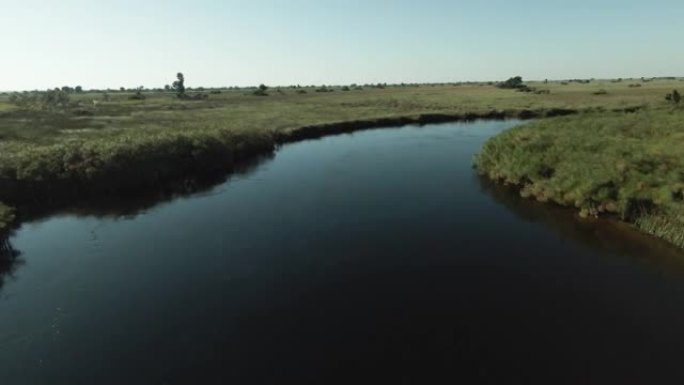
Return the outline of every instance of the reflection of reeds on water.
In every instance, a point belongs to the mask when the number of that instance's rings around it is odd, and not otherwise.
[[[573,209],[522,198],[516,188],[496,183],[483,176],[476,176],[482,192],[492,197],[494,201],[505,207],[519,218],[527,222],[538,223],[543,225],[565,239],[569,239],[601,254],[611,254],[634,258],[643,261],[659,266],[668,271],[684,273],[684,252],[675,246],[655,237],[639,232],[635,227],[624,222],[609,218],[589,219],[582,219],[578,217]]]
[[[6,276],[11,276],[15,270],[21,263],[20,256],[20,252],[13,247],[7,237],[0,236],[0,289],[4,285],[4,281]]]

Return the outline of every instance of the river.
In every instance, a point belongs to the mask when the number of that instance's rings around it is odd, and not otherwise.
[[[684,254],[669,246],[610,221],[577,219],[572,211],[523,200],[515,192],[480,179],[471,166],[472,157],[487,138],[520,121],[479,121],[371,130],[284,145],[274,155],[208,189],[161,200],[132,200],[77,207],[25,222],[8,240],[17,257],[0,264],[0,384],[151,384],[456,383],[651,384],[682,383],[681,361],[684,356]]]

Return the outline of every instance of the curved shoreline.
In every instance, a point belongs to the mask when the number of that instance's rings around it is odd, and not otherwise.
[[[0,202],[19,208],[14,215],[0,215],[0,234],[21,224],[21,215],[25,208],[39,206],[53,209],[67,206],[78,200],[91,198],[124,195],[152,189],[169,188],[190,178],[229,174],[239,162],[272,153],[280,145],[327,136],[377,128],[395,127],[414,124],[420,125],[438,123],[470,121],[482,119],[491,120],[517,119],[524,120],[571,115],[583,112],[575,109],[552,108],[548,109],[495,110],[479,113],[452,114],[446,113],[427,113],[414,115],[334,122],[303,126],[287,131],[264,133],[243,133],[237,136],[219,131],[214,132],[180,133],[163,142],[156,142],[153,136],[143,144],[134,143],[117,147],[122,156],[115,155],[119,163],[115,165],[101,164],[93,175],[81,169],[72,170],[70,164],[59,165],[58,169],[67,175],[14,178],[0,177]],[[131,157],[125,156],[137,147],[147,146],[144,153]],[[46,156],[60,159],[65,156],[60,153],[52,154],[48,151]],[[625,112],[632,112],[642,108],[637,106],[619,110]]]
[[[539,121],[503,132],[489,139],[474,159],[474,165],[480,174],[497,183],[505,184],[518,191],[521,197],[576,209],[580,217],[611,217],[631,225],[640,231],[664,240],[680,249],[684,246],[684,162],[679,149],[684,138],[680,122],[684,110],[652,109],[635,114],[588,114],[572,119],[561,118]]]
[[[420,125],[440,123],[472,121],[477,120],[494,120],[515,119],[526,120],[538,118],[572,115],[582,111],[571,109],[554,108],[550,109],[532,110],[528,109],[520,110],[494,110],[483,113],[450,114],[440,113],[429,113],[411,116],[404,116],[372,119],[336,122],[305,126],[293,130],[289,132],[276,134],[276,140],[278,144],[292,143],[303,140],[320,138],[325,136],[348,133],[367,129],[393,127],[415,124]]]

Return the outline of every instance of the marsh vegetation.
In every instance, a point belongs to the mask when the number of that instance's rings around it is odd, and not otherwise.
[[[522,196],[577,208],[581,216],[613,216],[629,222],[648,232],[684,248],[684,158],[681,153],[684,146],[684,110],[678,108],[645,109],[632,113],[583,113],[577,116],[556,118],[537,121],[507,131],[489,140],[474,160],[479,171],[491,178],[518,187]]]
[[[634,80],[642,87],[633,87],[627,82],[585,80],[526,82],[514,77],[503,83],[514,83],[515,87],[502,87],[496,83],[410,84],[393,85],[381,84],[338,86],[308,86],[205,89],[187,87],[184,74],[179,73],[172,85],[159,89],[84,90],[80,87],[69,87],[42,92],[7,93],[0,95],[0,200],[8,206],[44,204],[56,204],[86,196],[102,196],[149,188],[188,174],[228,171],[240,160],[272,151],[279,143],[370,127],[487,118],[530,118],[583,113],[577,120],[570,118],[561,121],[583,125],[599,117],[621,124],[628,124],[642,115],[627,113],[643,109],[658,111],[674,103],[663,97],[682,83],[671,79]],[[13,218],[12,210],[2,208],[0,212],[0,222],[5,224]],[[518,92],[523,89],[542,92]],[[555,120],[537,124],[554,124]]]

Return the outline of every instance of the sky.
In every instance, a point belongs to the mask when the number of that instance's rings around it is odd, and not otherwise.
[[[684,76],[684,0],[575,0],[471,0],[246,0],[119,0],[0,0],[0,90],[26,90],[80,85],[85,88],[160,87],[173,82],[176,72],[184,72],[187,86],[196,87],[313,84],[444,82],[498,80],[519,75],[526,79],[549,79]]]

